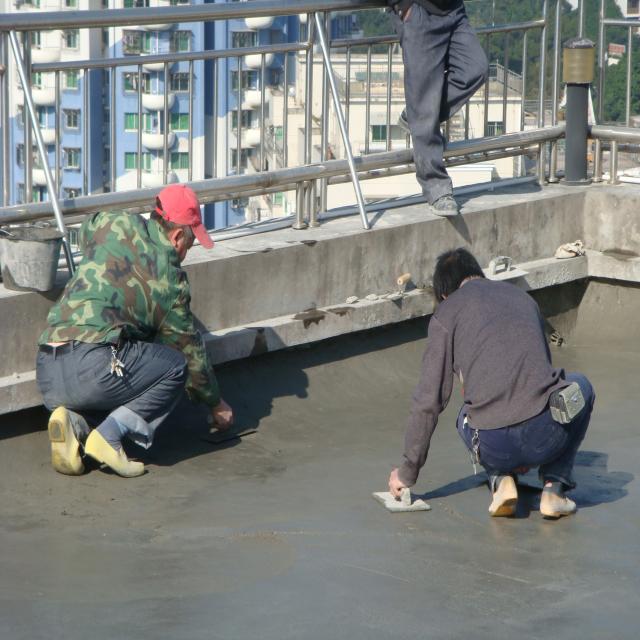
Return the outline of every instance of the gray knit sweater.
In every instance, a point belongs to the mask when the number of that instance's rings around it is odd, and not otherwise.
[[[479,429],[493,429],[517,424],[540,413],[546,408],[549,396],[554,390],[566,386],[563,369],[552,368],[550,352],[544,333],[542,317],[535,301],[527,294],[511,284],[483,279],[468,280],[439,306],[429,322],[428,340],[419,383],[415,391],[405,439],[404,461],[399,470],[400,479],[409,487],[414,484],[426,459],[431,438],[440,414],[448,403],[452,390],[454,373],[463,383],[464,410],[472,427]]]

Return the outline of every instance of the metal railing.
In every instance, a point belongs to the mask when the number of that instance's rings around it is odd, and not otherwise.
[[[330,186],[352,181],[365,227],[367,222],[359,186],[361,181],[413,172],[411,149],[395,150],[392,138],[392,106],[404,99],[396,91],[402,71],[396,36],[329,39],[329,12],[382,8],[383,0],[256,0],[252,2],[74,12],[11,13],[0,16],[0,61],[5,72],[0,74],[0,113],[3,162],[3,189],[0,225],[56,217],[60,226],[97,210],[116,208],[145,210],[161,186],[174,179],[174,173],[192,185],[204,204],[295,190],[293,227],[313,226],[328,208]],[[449,143],[445,155],[448,166],[512,157],[535,156],[537,181],[558,181],[557,143],[565,130],[558,120],[562,2],[556,0],[552,17],[548,0],[541,0],[541,17],[517,24],[483,26],[477,32],[488,48],[494,37],[504,43],[503,60],[491,60],[496,70],[473,105],[481,110],[481,138],[471,139],[472,104],[466,105],[456,125],[449,123],[445,130],[449,140],[457,126],[456,141]],[[30,31],[72,28],[81,30],[163,24],[168,25],[301,15],[306,22],[306,34],[290,42],[224,49],[206,49],[154,55],[117,55],[34,64],[30,61]],[[64,200],[60,159],[62,83],[68,73],[79,73],[85,124],[90,110],[91,85],[103,73],[103,91],[109,104],[107,181],[111,192],[89,194],[88,127],[83,125],[82,196]],[[42,162],[48,173],[49,202],[30,203],[32,162],[30,153],[24,152],[25,204],[9,205],[9,187],[12,179],[8,73],[10,55],[24,58],[22,83],[29,118],[24,118],[24,150],[30,149],[35,135]],[[56,112],[54,172],[50,170],[32,98],[31,77],[35,74],[53,74]],[[136,144],[132,154],[135,182],[125,191],[117,160],[122,144],[116,116],[124,100],[134,105],[137,118]],[[157,185],[144,189],[144,116],[150,103],[158,115],[156,149]],[[171,104],[178,92],[188,108],[188,128],[176,136],[178,147],[188,154],[188,168],[172,170]],[[195,82],[206,74],[212,91],[208,129],[203,146],[195,134],[194,110],[203,93],[196,97]],[[489,138],[490,112],[497,110],[504,131],[509,103],[520,102],[517,130]],[[383,97],[383,119],[385,152],[371,153],[372,106]],[[532,95],[529,64],[532,33],[539,34],[537,85]],[[521,41],[522,67],[516,75],[509,66],[514,41]],[[294,121],[301,136],[299,163],[295,159],[289,137]],[[243,126],[243,110],[258,113],[259,128]],[[278,127],[284,140],[274,163],[273,128]],[[532,112],[536,127],[525,131],[526,115],[534,97],[537,108]],[[363,155],[353,157],[350,144],[360,134],[363,139]],[[124,67],[128,69],[129,97],[118,89]],[[204,169],[194,174],[196,148],[210,159],[199,162]],[[578,32],[584,31],[584,1],[578,2]],[[364,98],[364,114],[360,121],[355,113],[356,104]],[[234,167],[220,160],[233,149]],[[550,84],[547,61],[548,49],[552,54]],[[270,65],[274,58],[278,63],[278,73]],[[362,78],[352,72],[359,64]],[[247,135],[256,143],[249,149]],[[603,20],[600,28],[615,22]],[[231,122],[231,112],[235,112],[235,127]],[[332,133],[337,122],[340,134]]]

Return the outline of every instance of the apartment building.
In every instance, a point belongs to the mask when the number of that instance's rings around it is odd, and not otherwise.
[[[47,152],[48,164],[52,168],[61,197],[72,198],[88,193],[100,192],[103,188],[103,174],[104,154],[101,137],[104,124],[104,111],[102,105],[102,72],[94,70],[72,69],[59,73],[59,97],[56,91],[56,74],[36,72],[31,76],[32,94],[38,120]],[[25,149],[25,103],[23,89],[11,54],[11,62],[7,70],[9,131],[11,152],[8,189],[10,203],[48,200],[45,175],[33,135],[30,149]],[[31,59],[33,63],[45,63],[101,57],[103,46],[100,29],[32,31],[29,38]],[[101,0],[3,0],[2,10],[6,12],[69,11],[101,8]],[[59,140],[56,146],[56,122],[59,118]],[[31,171],[27,173],[28,155],[31,154]]]

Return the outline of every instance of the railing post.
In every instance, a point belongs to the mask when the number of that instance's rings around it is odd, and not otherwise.
[[[6,33],[0,33],[0,44],[1,48],[0,59],[0,127],[1,147],[0,151],[3,155],[2,168],[2,202],[3,206],[8,206],[10,198],[10,183],[11,179],[9,158],[11,157],[9,131],[10,116],[9,111],[9,89],[8,85],[9,81],[8,67],[9,59],[8,42]]]
[[[563,79],[567,87],[566,126],[566,148],[565,167],[566,185],[582,185],[590,183],[587,172],[588,118],[589,88],[592,81],[595,58],[595,50],[594,43],[589,39],[577,37],[565,42],[563,56]]]
[[[618,140],[612,140],[610,147],[610,161],[609,180],[609,184],[613,185],[618,184]]]
[[[75,272],[75,266],[63,217],[59,204],[54,180],[48,163],[48,159],[32,96],[27,68],[20,53],[18,40],[14,31],[9,33],[10,44],[12,49],[17,71],[23,88],[24,100],[25,129],[30,121],[32,126],[45,175],[50,201],[53,208],[58,230],[63,234],[62,241],[63,252],[66,260],[70,275]],[[30,158],[33,152],[29,148],[28,153]],[[31,162],[28,169],[31,170]],[[25,151],[25,162],[27,153]],[[25,175],[25,186],[27,181]]]

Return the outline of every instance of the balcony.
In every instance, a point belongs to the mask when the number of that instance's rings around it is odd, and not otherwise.
[[[146,109],[152,111],[164,111],[164,93],[142,93],[142,106]],[[168,93],[168,108],[171,109],[175,102],[176,97],[174,93]]]
[[[45,63],[50,63],[59,61],[61,56],[61,51],[60,46],[56,47],[32,47],[31,52],[31,56],[32,62],[36,64]]]
[[[163,72],[165,67],[165,62],[159,62],[151,63],[143,64],[143,68],[145,71],[156,72]],[[174,64],[173,62],[168,62],[168,68],[171,69]],[[161,52],[155,52],[149,55],[159,55]]]
[[[256,147],[260,144],[261,136],[261,130],[258,126],[254,128],[244,129],[242,131],[242,148],[251,147]]]
[[[263,17],[253,17],[245,19],[245,23],[248,29],[255,30],[265,29],[270,28],[274,21],[274,17],[265,16]]]
[[[246,90],[243,94],[243,98],[242,109],[246,110],[251,109],[259,108],[261,105],[261,91],[258,89],[252,89]]]
[[[34,168],[32,171],[32,181],[33,185],[38,186],[46,186],[47,183],[45,171],[41,168]]]
[[[149,171],[144,170],[141,175],[142,188],[158,188],[163,186],[164,182],[164,172],[161,170],[156,171],[148,170]],[[178,182],[178,175],[173,171],[169,171],[167,175],[167,184]]]
[[[142,145],[149,149],[156,150],[164,149],[164,134],[159,132],[143,132],[141,135],[141,139]],[[167,148],[172,148],[176,141],[176,134],[170,131],[167,136]]]
[[[56,101],[56,93],[54,87],[32,87],[32,97],[35,104],[39,106],[54,106]]]
[[[41,130],[43,141],[45,145],[50,145],[55,143],[55,127],[42,127]]]
[[[244,63],[247,68],[252,69],[260,69],[262,61],[262,54],[253,54],[247,55],[244,59]],[[274,54],[269,53],[264,55],[265,63],[265,67],[270,67],[273,65],[275,58]]]

